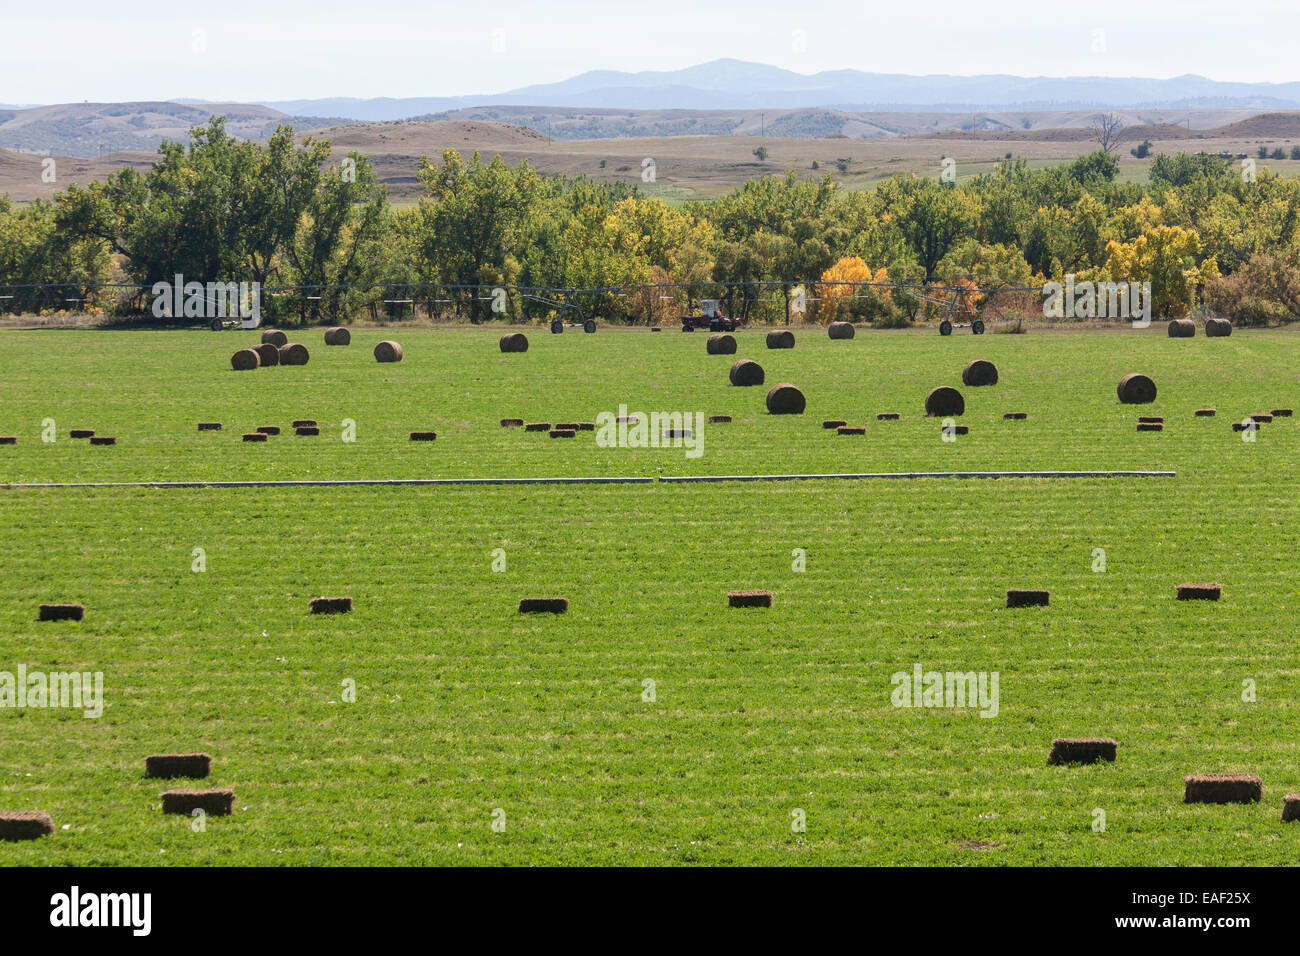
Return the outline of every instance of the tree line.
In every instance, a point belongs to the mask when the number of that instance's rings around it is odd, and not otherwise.
[[[334,161],[329,143],[297,138],[283,126],[264,144],[237,140],[218,118],[193,131],[190,144],[163,143],[158,160],[146,173],[125,168],[107,179],[20,207],[0,197],[0,305],[7,311],[55,311],[69,307],[129,315],[145,311],[146,287],[159,280],[248,281],[299,290],[264,301],[263,312],[278,321],[342,321],[378,307],[375,287],[411,290],[388,298],[442,316],[544,320],[554,305],[509,296],[503,316],[483,288],[607,289],[587,296],[583,307],[606,321],[658,323],[721,289],[730,310],[768,321],[849,319],[886,325],[906,325],[924,313],[925,302],[909,289],[856,287],[853,283],[1031,288],[1072,275],[1079,281],[1151,282],[1154,314],[1174,318],[1202,308],[1253,325],[1289,320],[1300,306],[1300,183],[1209,155],[1157,155],[1145,184],[1121,181],[1118,160],[1104,150],[1042,170],[1014,158],[959,183],[902,173],[863,190],[844,190],[831,175],[802,180],[793,172],[748,181],[723,198],[671,206],[628,184],[540,173],[525,161],[516,166],[446,150],[436,163],[424,158],[416,173],[425,194],[412,206],[391,205],[367,158],[356,153]]]

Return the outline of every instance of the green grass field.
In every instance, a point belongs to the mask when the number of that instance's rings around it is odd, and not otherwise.
[[[761,332],[739,332],[740,352],[808,395],[804,416],[767,416],[761,389],[728,386],[729,356],[705,356],[703,335],[605,330],[593,336],[532,330],[527,354],[501,355],[495,330],[355,330],[351,348],[324,348],[319,329],[293,334],[313,350],[309,366],[230,372],[229,353],[257,333],[52,331],[0,333],[0,431],[20,444],[0,447],[0,482],[734,474],[984,469],[1176,469],[1177,479],[827,481],[677,485],[161,489],[0,489],[0,670],[103,671],[106,705],[98,720],[67,709],[0,708],[0,810],[49,810],[58,828],[52,838],[0,845],[2,864],[1291,864],[1300,828],[1279,822],[1282,794],[1300,791],[1294,556],[1300,543],[1299,419],[1276,419],[1247,444],[1230,422],[1298,401],[1300,339],[1289,333],[1237,331],[1230,339],[1172,340],[1153,329],[941,337],[933,332],[864,333],[841,343],[805,328],[794,351],[766,351]],[[699,459],[676,449],[598,449],[590,431],[568,442],[497,426],[498,419],[590,420],[625,403],[630,410],[731,414],[733,424],[706,426]],[[999,673],[999,710],[892,707],[893,673],[925,670]],[[945,443],[922,398],[977,356],[997,362],[1001,383],[965,392],[970,434]],[[1182,777],[1212,771],[1255,771],[1266,785],[1260,805],[1184,806]],[[233,786],[237,810],[200,831],[158,808],[165,788]],[[1116,764],[1048,767],[1054,736],[1112,736],[1121,743]],[[199,785],[144,778],[146,754],[209,751],[214,774]],[[1161,391],[1153,406],[1120,406],[1114,384],[1130,370],[1152,375]],[[315,417],[323,434],[242,444],[241,431]],[[516,614],[519,597],[561,594],[572,602],[565,616]],[[85,622],[37,623],[39,602],[85,602]],[[1050,607],[1007,611],[1006,587],[1049,587]],[[771,588],[774,609],[729,610],[727,590]],[[1176,583],[1219,581],[1222,602],[1176,602]],[[310,616],[312,596],[353,595],[351,615]],[[377,365],[370,350],[383,337],[404,344],[402,364]],[[822,430],[824,417],[867,425],[865,439]],[[67,438],[72,427],[118,436],[113,448]],[[1137,434],[1137,414],[1164,415],[1165,433]],[[438,441],[413,444],[406,433],[429,428]],[[197,433],[198,420],[222,420],[223,432]]]

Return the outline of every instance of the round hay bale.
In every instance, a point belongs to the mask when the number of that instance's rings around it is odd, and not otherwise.
[[[850,339],[854,338],[855,332],[855,328],[850,322],[836,321],[829,324],[827,329],[829,338],[834,339]]]
[[[962,373],[963,384],[972,387],[996,385],[998,381],[998,372],[996,367],[992,362],[985,360],[975,360],[966,365]]]
[[[1157,395],[1157,388],[1153,381],[1147,376],[1135,373],[1131,373],[1121,378],[1117,386],[1117,393],[1120,402],[1126,404],[1144,404],[1153,402]]]
[[[734,336],[724,333],[716,333],[710,335],[706,341],[706,354],[715,355],[731,355],[737,352],[737,344]]]
[[[280,358],[279,347],[269,343],[263,343],[253,347],[253,351],[257,352],[262,367],[273,367],[280,364]]]
[[[764,384],[765,374],[763,368],[757,363],[751,360],[742,359],[733,364],[729,372],[729,378],[732,386],[749,386],[760,385]]]
[[[257,351],[253,349],[241,349],[233,354],[231,361],[232,370],[250,370],[257,369],[260,365],[260,357]]]
[[[1230,320],[1222,318],[1211,318],[1206,321],[1205,326],[1205,333],[1207,337],[1226,337],[1231,335],[1232,325]]]
[[[1194,337],[1196,328],[1194,322],[1190,319],[1174,319],[1169,322],[1168,327],[1168,337]]]
[[[350,331],[344,327],[331,327],[326,330],[324,334],[324,341],[327,346],[346,346],[350,345]]]
[[[287,334],[279,330],[269,329],[264,331],[261,336],[261,342],[265,344],[271,344],[278,347],[288,344]]]
[[[289,366],[304,366],[308,364],[309,358],[309,353],[306,347],[300,343],[292,343],[279,348],[280,365]]]
[[[396,341],[385,340],[378,343],[374,349],[374,356],[377,361],[382,363],[393,362],[400,362],[403,358],[403,351],[401,346]]]
[[[793,349],[795,345],[795,338],[793,332],[789,330],[774,330],[768,332],[766,338],[766,345],[768,349]]]
[[[932,389],[927,395],[925,401],[925,410],[928,417],[950,417],[963,415],[965,409],[964,398],[957,389],[947,386],[942,386]]]
[[[804,395],[795,385],[788,383],[779,383],[770,389],[766,397],[766,406],[769,414],[802,414],[806,407],[806,400]]]
[[[500,337],[499,343],[500,351],[504,353],[511,353],[526,352],[528,349],[528,341],[526,335],[522,333],[508,333]]]

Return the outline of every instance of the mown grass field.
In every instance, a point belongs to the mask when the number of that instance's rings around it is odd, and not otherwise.
[[[0,489],[0,669],[103,671],[107,707],[99,720],[69,710],[0,708],[0,810],[47,809],[60,829],[35,843],[0,843],[0,864],[1292,864],[1300,827],[1279,823],[1282,794],[1300,791],[1294,553],[1300,545],[1299,419],[1278,419],[1247,444],[1229,426],[1248,413],[1300,405],[1294,334],[1238,331],[1229,339],[1170,340],[1156,329],[941,337],[932,332],[866,333],[843,343],[800,329],[794,351],[766,351],[761,333],[740,332],[740,352],[807,393],[805,416],[765,415],[762,389],[726,385],[730,357],[704,355],[704,335],[604,330],[596,335],[531,333],[529,353],[501,355],[495,330],[355,330],[350,349],[324,348],[317,329],[293,335],[313,349],[309,366],[232,373],[228,354],[256,333],[81,331],[4,332],[0,359],[0,432],[20,441],[0,448],[0,482],[702,474],[985,469],[1172,468],[1177,479],[851,481],[685,485],[244,489]],[[597,448],[590,431],[569,442],[498,427],[497,419],[588,420],[623,403],[631,410],[732,414],[733,424],[706,426],[704,451]],[[199,831],[159,810],[159,794],[174,784],[143,777],[146,754],[203,750],[215,758],[208,786],[233,786],[237,811]],[[925,670],[999,673],[999,712],[892,707],[893,673]],[[970,434],[945,444],[921,401],[976,356],[997,362],[1001,383],[965,391]],[[1184,806],[1182,777],[1212,771],[1255,771],[1266,786],[1259,806]],[[1048,767],[1054,736],[1114,736],[1121,744],[1115,765]],[[1152,375],[1161,391],[1153,406],[1120,406],[1114,384],[1130,370]],[[241,444],[240,432],[316,417],[323,435]],[[558,594],[571,599],[566,616],[519,616],[519,597]],[[85,602],[85,622],[37,623],[37,603]],[[1224,585],[1222,602],[1175,602],[1175,584],[1209,580]],[[1051,588],[1050,607],[1007,611],[1006,587]],[[729,610],[731,588],[773,589],[773,610]],[[311,616],[306,602],[317,595],[353,595],[352,615]],[[382,337],[403,342],[404,362],[379,366],[369,350]],[[824,417],[868,425],[866,438],[837,437],[819,427]],[[67,438],[72,427],[118,436],[113,448]],[[1137,434],[1137,414],[1165,415],[1165,433]],[[409,430],[437,430],[433,444],[408,442]],[[193,548],[205,549],[207,571],[193,572]],[[55,420],[57,441],[40,441],[45,418]],[[792,571],[793,549],[806,549],[806,571]],[[356,442],[341,441],[343,419],[355,421]],[[791,831],[793,810],[806,812],[806,832]],[[195,422],[212,419],[226,430],[199,434]]]

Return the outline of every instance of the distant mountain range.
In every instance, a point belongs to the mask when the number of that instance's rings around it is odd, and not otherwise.
[[[356,123],[387,123],[408,119],[510,123],[559,139],[699,135],[761,135],[788,137],[886,138],[947,131],[1033,131],[1087,126],[1097,110],[1117,110],[1127,126],[1171,123],[1201,130],[1263,112],[1300,110],[1300,83],[1261,84],[1219,82],[1192,75],[1163,80],[1137,78],[976,76],[875,74],[852,70],[826,71],[809,75],[733,59],[722,59],[681,70],[636,72],[591,71],[557,83],[535,85],[492,95],[365,99],[334,98],[235,104],[187,100],[119,103],[78,103],[31,107],[0,107],[0,150],[93,158],[111,153],[154,152],[163,138],[187,142],[190,127],[205,125],[212,115],[226,115],[228,131],[244,139],[263,140],[284,122],[301,132]]]
[[[909,111],[960,112],[974,110],[1056,110],[1102,108],[1234,109],[1300,109],[1300,82],[1278,84],[1221,82],[1194,75],[1165,79],[1094,77],[1044,77],[875,74],[854,70],[835,70],[806,75],[771,66],[732,59],[721,59],[681,70],[632,72],[590,71],[557,83],[535,85],[488,95],[361,99],[339,98],[264,102],[260,103],[291,115],[344,117],[362,121],[384,121],[487,105],[696,110],[822,107],[856,112]]]

